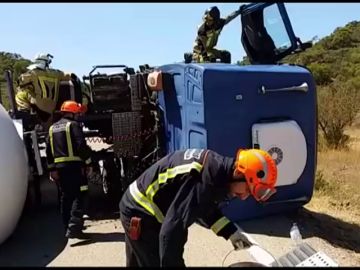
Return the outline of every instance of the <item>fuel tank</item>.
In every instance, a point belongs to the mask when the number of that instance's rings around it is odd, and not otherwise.
[[[4,242],[15,230],[23,209],[27,193],[28,179],[28,167],[27,156],[25,146],[12,120],[2,105],[0,103],[0,244]]]

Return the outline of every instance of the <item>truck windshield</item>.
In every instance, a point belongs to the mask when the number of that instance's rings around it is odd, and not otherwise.
[[[276,48],[277,51],[278,49],[278,53],[281,53],[285,51],[291,47],[291,42],[287,32],[282,18],[278,8],[277,5],[273,5],[266,7],[264,10],[264,24],[267,31],[272,38]]]

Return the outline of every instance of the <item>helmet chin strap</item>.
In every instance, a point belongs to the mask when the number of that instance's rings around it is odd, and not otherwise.
[[[75,118],[75,114],[70,112],[65,112],[63,115],[63,117],[65,117],[73,119]]]
[[[246,183],[246,179],[244,177],[238,178],[231,177],[229,181],[229,183],[234,183],[238,182],[242,183]]]
[[[240,172],[236,169],[235,161],[233,165],[233,172],[230,178],[229,182],[246,182],[246,179],[244,174]]]

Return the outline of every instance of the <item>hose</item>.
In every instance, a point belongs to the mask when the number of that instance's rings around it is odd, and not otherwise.
[[[222,267],[224,267],[224,263],[228,256],[234,251],[235,251],[235,249],[231,249],[233,250],[230,250],[224,258],[222,262]]]
[[[115,142],[126,141],[130,141],[136,138],[140,138],[143,136],[151,135],[155,133],[153,129],[154,128],[149,128],[149,129],[141,131],[134,134],[128,135],[111,136],[110,135],[109,140]],[[90,143],[100,143],[105,142],[105,138],[97,137],[87,137],[86,140],[87,141]]]
[[[268,251],[257,244],[252,244],[252,246],[256,246],[261,249],[272,257],[277,266],[279,266],[280,265],[278,261],[275,256]],[[233,249],[229,251],[224,258],[222,262],[222,267],[224,267],[224,264],[228,256],[234,251],[235,251],[237,250]],[[251,254],[250,254],[253,258],[255,260],[257,259]],[[264,266],[266,266],[265,264]]]

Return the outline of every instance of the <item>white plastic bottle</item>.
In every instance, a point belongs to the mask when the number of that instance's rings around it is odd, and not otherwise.
[[[293,241],[296,245],[300,245],[302,241],[302,236],[298,227],[296,223],[293,223],[293,224],[290,230],[290,236]]]

